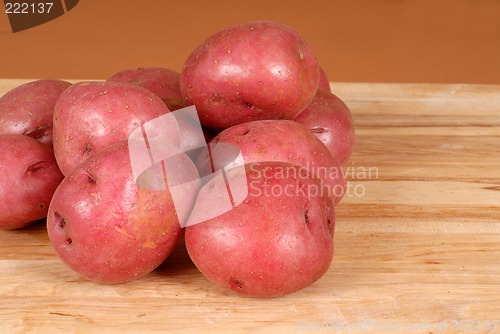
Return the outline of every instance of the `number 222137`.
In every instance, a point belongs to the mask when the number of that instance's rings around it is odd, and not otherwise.
[[[51,10],[54,3],[52,2],[29,3],[23,2],[6,2],[5,4],[6,10],[6,14],[49,14]]]

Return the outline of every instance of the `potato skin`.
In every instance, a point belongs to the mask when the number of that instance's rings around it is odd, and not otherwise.
[[[88,279],[99,283],[112,284],[127,282],[145,275],[153,270],[165,260],[177,243],[181,235],[181,227],[172,200],[170,191],[160,190],[148,190],[137,186],[132,174],[127,141],[123,141],[107,147],[87,159],[67,176],[55,192],[47,217],[47,227],[50,240],[60,258],[71,268]],[[194,194],[191,199],[186,197],[185,201],[194,200]]]
[[[170,110],[173,111],[187,106],[182,96],[180,89],[180,73],[167,68],[157,67],[139,67],[141,68],[127,69],[116,73],[106,80],[110,82],[127,82],[136,84],[149,90],[159,96]]]
[[[342,168],[335,157],[333,157],[323,143],[311,133],[309,129],[298,123],[290,120],[260,120],[237,125],[221,131],[210,143],[210,156],[207,151],[200,153],[197,163],[202,175],[209,174],[205,171],[211,167],[211,160],[213,160],[215,170],[222,168],[227,164],[231,162],[234,157],[224,144],[231,144],[240,149],[245,163],[255,162],[278,161],[293,163],[306,168],[313,174],[321,178],[327,187],[335,203],[339,203],[345,194],[347,181]]]
[[[323,68],[320,65],[320,76],[318,89],[323,89],[327,91],[331,92],[331,89],[330,82]]]
[[[318,89],[315,97],[310,105],[300,114],[293,120],[310,129],[313,134],[324,143],[328,149],[337,159],[341,165],[345,165],[351,156],[354,144],[355,134],[352,115],[348,107],[339,97],[332,93],[322,89]]]
[[[263,119],[292,119],[311,102],[319,85],[319,66],[313,51],[303,38],[291,27],[274,22],[258,21],[229,27],[214,34],[199,45],[188,57],[181,72],[181,91],[188,105],[194,104],[198,108],[201,123],[209,128],[224,129],[244,122]]]
[[[0,229],[14,229],[23,227],[36,220],[46,217],[49,205],[55,190],[63,178],[55,160],[52,148],[30,137],[10,134],[11,135],[0,135],[0,150],[2,154],[0,161],[0,176],[2,180],[0,184]]]
[[[231,174],[237,169],[228,170],[227,177],[230,183],[233,177],[246,177],[249,188],[247,199],[232,210],[217,217],[187,227],[185,233],[186,247],[193,262],[205,277],[219,286],[232,290],[240,294],[256,297],[274,297],[289,294],[305,288],[321,278],[328,269],[333,257],[333,240],[335,219],[332,201],[325,193],[316,192],[321,185],[320,180],[304,173],[299,177],[293,177],[293,172],[283,173],[283,169],[298,170],[299,166],[282,162],[246,164],[246,175]],[[225,186],[224,179],[220,178],[204,186],[198,197],[192,216],[197,217],[213,204],[213,199]]]
[[[34,138],[47,145],[52,146],[52,125],[54,108],[57,100],[65,89],[72,85],[67,81],[53,79],[41,79],[21,85],[13,89],[0,98],[0,134],[22,134]]]
[[[145,88],[129,83],[101,82],[81,82],[73,85],[64,92],[57,101],[54,112],[54,151],[56,159],[64,175],[68,175],[73,169],[95,152],[117,142],[127,139],[131,132],[146,122],[169,112],[168,109],[160,98]]]

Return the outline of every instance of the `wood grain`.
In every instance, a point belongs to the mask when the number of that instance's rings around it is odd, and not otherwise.
[[[357,133],[355,152],[346,167],[351,192],[337,208],[336,253],[330,269],[323,278],[308,288],[289,296],[273,299],[244,298],[218,288],[204,279],[189,260],[182,243],[162,266],[146,277],[126,284],[111,286],[94,284],[78,276],[59,261],[48,241],[43,220],[21,230],[0,232],[0,333],[90,333],[97,332],[140,333],[163,332],[190,333],[294,333],[298,332],[393,333],[470,333],[466,325],[473,325],[476,333],[500,333],[500,324],[487,326],[488,322],[500,319],[500,86],[472,85],[332,83],[333,91],[346,102],[353,112]],[[0,79],[0,95],[24,81]],[[460,329],[460,320],[472,320]]]

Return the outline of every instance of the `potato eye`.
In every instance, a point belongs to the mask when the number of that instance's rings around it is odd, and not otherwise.
[[[26,169],[26,173],[31,175],[40,171],[48,167],[48,162],[44,161],[38,161],[33,163]]]

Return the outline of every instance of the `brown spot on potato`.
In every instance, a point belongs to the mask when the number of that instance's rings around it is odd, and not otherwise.
[[[315,127],[310,129],[310,131],[313,133],[323,133],[328,132],[328,130],[322,127]]]
[[[82,157],[89,156],[92,152],[92,148],[90,147],[90,143],[87,143],[85,146],[84,150],[82,154]]]
[[[85,175],[86,175],[88,183],[93,184],[91,185],[95,185],[97,183],[96,180],[95,176],[90,172],[88,170]]]
[[[128,232],[127,231],[127,230],[119,226],[115,226],[114,229],[116,231],[128,238],[135,240],[136,238]]]
[[[44,161],[37,161],[33,163],[27,168],[25,173],[31,175],[44,169],[48,166],[48,162]]]
[[[157,244],[151,241],[147,241],[143,243],[143,246],[144,248],[153,249],[157,247]]]
[[[246,128],[245,130],[244,128],[240,134],[242,136],[244,136],[248,134],[249,132],[250,134],[250,128]]]
[[[304,60],[305,57],[303,52],[299,50],[298,55],[300,60]]]
[[[65,219],[62,217],[58,211],[56,211],[53,213],[54,217],[54,221],[57,226],[61,229],[63,229],[65,228],[67,223]],[[71,238],[66,235],[65,244],[65,246],[69,246],[72,245],[73,241],[72,238]]]
[[[243,289],[243,285],[240,279],[234,277],[230,277],[228,281],[229,285],[229,287],[233,290],[241,290]]]
[[[326,222],[328,230],[331,236],[335,235],[334,234],[335,223],[334,219],[334,209],[331,204],[328,204],[325,209]]]
[[[54,214],[54,220],[61,229],[65,227],[66,225],[66,220],[60,216],[59,212],[55,211]]]
[[[223,99],[219,96],[215,94],[214,95],[213,97],[209,99],[213,105],[218,106],[223,105],[224,103]]]
[[[42,126],[31,129],[24,132],[23,135],[33,138],[38,140],[44,137],[48,136],[49,132],[50,131],[52,127],[49,125],[44,125],[46,126]]]

